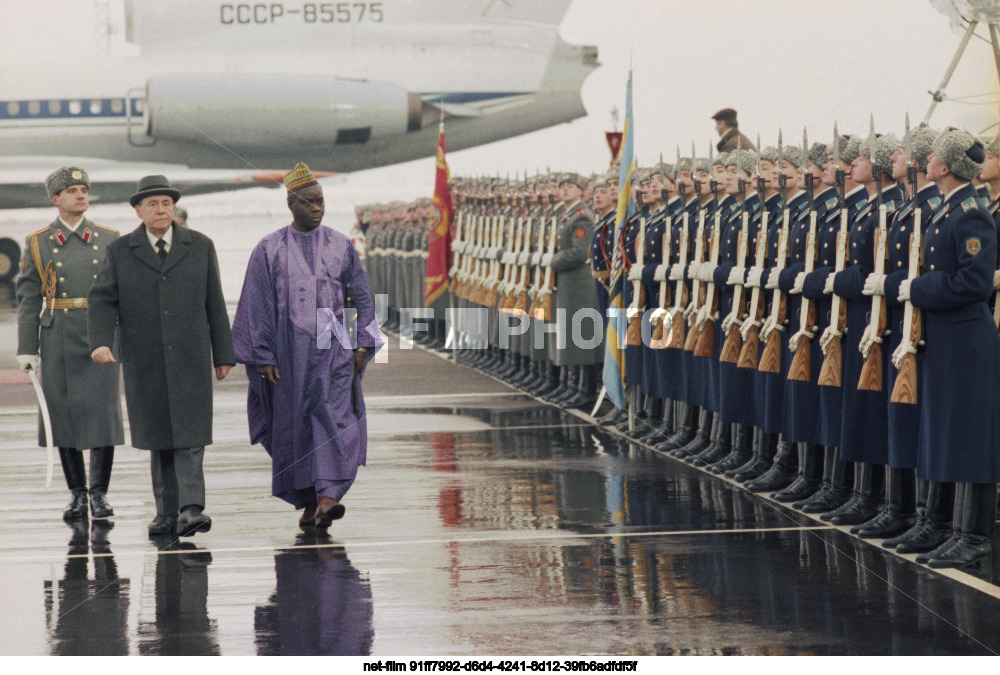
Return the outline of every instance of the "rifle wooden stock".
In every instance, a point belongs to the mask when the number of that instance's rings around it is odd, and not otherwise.
[[[700,335],[700,331],[696,330],[694,325],[690,325],[687,333],[687,337],[683,347],[684,351],[695,352]]]
[[[842,369],[843,365],[842,344],[842,337],[834,337],[827,346],[824,359],[817,382],[818,386],[842,387]],[[840,272],[845,268],[847,259],[846,254],[849,242],[848,217],[848,210],[846,203],[841,209],[841,217],[840,230],[837,236],[837,247],[835,272]],[[838,296],[834,294],[831,305],[831,325],[842,336],[846,328],[846,303]]]
[[[841,338],[834,338],[828,345],[826,354],[821,369],[818,380],[818,386],[842,387],[842,349]]]
[[[774,373],[780,373],[782,339],[781,338],[781,331],[775,328],[768,335],[758,368],[761,372]],[[787,309],[787,296],[776,288],[773,302],[780,304],[777,314],[777,326],[779,327],[783,325]]]
[[[683,349],[685,342],[685,334],[687,323],[682,311],[678,311],[674,313],[671,329],[666,340],[668,349]]]
[[[668,333],[666,325],[666,317],[664,316],[656,325],[653,330],[649,346],[653,349],[665,349],[667,345],[666,337]],[[665,309],[671,304],[672,294],[672,289],[667,285],[661,292],[660,308]]]
[[[906,404],[916,404],[918,400],[917,364],[915,354],[907,352],[902,359],[890,399],[891,403]],[[922,338],[922,313],[908,300],[905,305],[902,341],[910,344],[913,349],[917,349]],[[909,280],[919,276],[923,253],[921,229],[921,212],[919,208],[915,210],[914,226],[910,239]]]
[[[714,326],[715,322],[713,318],[718,311],[718,294],[713,281],[709,281],[707,286],[705,302],[709,308],[708,318],[700,329],[694,353],[699,357],[710,358],[714,357]],[[721,215],[716,208],[711,238],[710,253],[710,259],[713,265],[717,265],[721,238]]]
[[[883,385],[883,357],[880,343],[874,342],[870,347],[863,366],[858,385],[858,390],[873,391],[882,391]],[[886,207],[879,204],[879,226],[875,232],[874,253],[874,268],[876,273],[880,274],[884,273],[887,253]],[[885,334],[887,323],[886,304],[884,296],[875,295],[872,300],[872,307],[869,328],[873,335],[881,339]]]
[[[915,354],[907,354],[903,357],[891,396],[891,402],[899,404],[916,404],[918,400],[917,383],[917,366]]]
[[[720,362],[729,363],[737,363],[741,350],[741,335],[738,323],[737,324],[730,328],[723,345],[720,357]]]
[[[752,325],[743,341],[743,345],[738,357],[737,364],[737,368],[753,369],[757,369],[759,352],[759,326]]]
[[[528,312],[528,295],[527,290],[522,290],[517,294],[514,302],[509,313],[519,316],[525,316]]]
[[[799,338],[789,369],[787,380],[809,382],[811,378],[811,357],[812,339],[803,333]],[[807,325],[811,327],[816,325],[815,311],[815,304],[803,297],[801,302],[809,302],[807,313]]]
[[[870,348],[862,369],[858,385],[858,390],[873,391],[883,391],[883,362],[882,345],[878,343],[873,343]],[[881,302],[880,315],[878,319],[879,335],[883,335],[887,321],[885,303]]]
[[[706,320],[698,334],[697,342],[693,353],[697,357],[712,358],[714,355],[714,328],[715,320],[710,318]],[[713,307],[712,312],[716,311]]]
[[[628,324],[625,344],[628,346],[638,346],[642,344],[641,328],[643,309],[646,303],[645,288],[639,283],[637,299],[633,306],[637,306],[639,311],[628,319]]]

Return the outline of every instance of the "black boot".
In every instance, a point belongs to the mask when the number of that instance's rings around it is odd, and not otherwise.
[[[878,538],[883,539],[896,536],[908,530],[914,522],[915,507],[916,478],[914,469],[894,469],[890,467],[887,471],[886,498],[886,508],[871,521],[852,528],[851,532],[864,539]]]
[[[541,388],[545,382],[548,374],[547,362],[540,357],[532,362],[532,372],[530,378],[525,382],[521,388],[526,392],[530,394],[537,389]]]
[[[594,393],[596,372],[594,366],[590,365],[578,366],[578,375],[576,383],[576,390],[573,396],[563,399],[561,405],[566,408],[577,408],[589,406],[594,403]]]
[[[964,508],[967,491],[968,483],[956,483],[955,487],[953,513],[950,538],[932,550],[923,552],[916,556],[916,563],[926,564],[933,558],[939,558],[959,543],[964,532]]]
[[[597,423],[603,426],[611,426],[618,423],[627,417],[627,413],[624,407],[620,409],[615,406],[608,414],[596,419]]]
[[[547,361],[542,363],[541,368],[542,378],[537,386],[527,391],[531,394],[538,397],[553,392],[559,385],[559,369]]]
[[[523,389],[526,384],[535,376],[535,363],[527,356],[522,355],[520,359],[520,364],[518,372],[514,373],[509,383],[512,386]]]
[[[825,449],[824,460],[824,473],[829,475],[830,484],[828,489],[822,490],[802,504],[801,508],[803,512],[812,514],[833,512],[845,505],[850,499],[853,493],[854,475],[854,463],[844,461],[839,458],[839,446],[830,446]]]
[[[997,498],[996,485],[991,483],[966,483],[961,516],[956,512],[956,518],[961,518],[962,525],[960,539],[958,543],[942,554],[931,558],[927,564],[933,568],[955,568],[980,567],[990,570],[992,566],[992,549],[991,538],[994,530],[996,519]]]
[[[567,401],[577,398],[580,392],[579,387],[581,366],[566,366],[567,374],[566,391],[560,396],[554,398],[552,402],[560,406],[565,407]]]
[[[650,434],[655,430],[657,421],[661,412],[662,400],[649,395],[645,395],[643,409],[642,424],[636,423],[634,428],[625,432],[628,437],[638,440]]]
[[[687,403],[678,401],[674,403],[678,406],[675,411],[675,422],[677,430],[671,437],[656,447],[656,451],[667,452],[681,448],[693,440],[696,432],[695,425],[697,420],[698,412],[697,407],[688,405]]]
[[[748,490],[755,492],[770,492],[787,488],[795,479],[798,472],[798,450],[795,444],[782,440],[778,442],[777,454],[773,463],[767,472],[755,479],[747,481],[744,485]]]
[[[851,499],[840,512],[834,515],[824,514],[820,518],[838,526],[859,524],[871,519],[878,513],[884,502],[884,490],[886,469],[885,465],[860,462],[856,463],[855,492]]]
[[[115,514],[106,497],[109,486],[114,456],[114,446],[109,446],[90,449],[90,477],[89,500],[91,517],[95,519],[105,519]]]
[[[900,553],[921,553],[931,551],[947,541],[951,537],[954,511],[955,493],[955,484],[948,482],[930,482],[928,488],[926,507],[926,515],[924,526],[907,538],[896,545],[896,551]]]
[[[743,482],[755,479],[765,473],[771,466],[777,450],[778,438],[777,434],[769,434],[754,426],[753,437],[753,454],[750,461],[741,466],[726,472],[725,475],[738,482]]]
[[[704,467],[720,461],[729,456],[732,448],[731,437],[732,429],[730,424],[721,422],[721,414],[712,412],[712,423],[710,437],[710,444],[700,453],[692,458],[690,463],[698,467]]]
[[[88,492],[86,471],[82,451],[74,448],[67,448],[59,447],[59,453],[62,466],[67,485],[72,494],[72,499],[64,511],[63,519],[68,522],[83,519],[88,516]]]
[[[731,452],[720,461],[709,465],[709,469],[714,473],[723,474],[743,466],[753,458],[753,427],[745,424],[723,424],[724,427],[728,426],[731,440]]]
[[[771,495],[776,501],[785,503],[808,499],[822,487],[822,476],[824,468],[824,450],[822,446],[810,443],[798,443],[798,449],[799,469],[797,478],[786,488]]]
[[[550,391],[539,394],[540,398],[547,402],[552,402],[565,394],[569,386],[569,371],[570,367],[566,366],[557,367],[557,386]]]
[[[927,519],[927,512],[926,507],[929,485],[931,484],[925,480],[917,478],[916,481],[916,508],[915,506],[916,518],[914,524],[904,532],[898,535],[886,539],[882,542],[882,546],[890,549],[894,548],[904,541],[915,535],[926,525]]]
[[[683,458],[685,462],[691,463],[695,457],[711,445],[713,428],[713,414],[705,408],[701,408],[697,420],[697,428],[693,439],[670,455],[680,458]]]
[[[647,412],[645,433],[639,438],[640,442],[653,447],[667,439],[661,433],[663,424],[662,420],[665,413],[666,403],[664,399],[657,398],[651,396],[646,399],[654,403],[647,406]]]
[[[634,406],[635,410],[633,424],[630,425],[630,414],[626,418],[616,426],[617,430],[623,433],[630,431],[630,426],[638,429],[643,428],[647,421],[646,416],[646,396],[636,390],[632,393],[630,393],[628,401],[630,407]],[[635,389],[633,386],[629,389]]]

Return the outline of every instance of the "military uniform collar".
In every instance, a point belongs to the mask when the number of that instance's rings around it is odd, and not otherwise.
[[[764,200],[765,205],[770,207],[776,204],[780,198],[780,193],[776,193]]]
[[[86,221],[86,217],[82,216],[75,225],[71,225],[61,218],[61,216],[57,216],[57,221],[67,230],[71,233],[76,233],[84,223]]]
[[[970,182],[966,182],[953,189],[946,195],[944,195],[943,200],[946,203],[950,202],[957,195],[959,200],[965,197],[961,193],[967,189],[975,195],[977,194],[975,188]]]
[[[818,203],[823,201],[826,199],[825,195],[830,192],[835,190],[834,186],[827,186],[819,192],[814,194],[814,201]]]
[[[795,194],[788,198],[785,205],[789,208],[793,208],[797,207],[800,202],[805,202],[808,196],[805,190],[798,190]]]

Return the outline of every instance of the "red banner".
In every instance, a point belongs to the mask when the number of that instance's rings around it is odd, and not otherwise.
[[[451,266],[451,244],[452,240],[451,223],[453,212],[453,206],[448,188],[449,171],[445,157],[445,139],[443,121],[439,129],[439,136],[436,152],[436,175],[434,195],[432,200],[435,208],[437,221],[432,225],[429,236],[429,246],[425,282],[425,303],[429,308],[448,288],[448,273]]]
[[[606,132],[606,138],[612,157],[611,162],[612,166],[618,158],[622,143],[623,136],[623,132]]]

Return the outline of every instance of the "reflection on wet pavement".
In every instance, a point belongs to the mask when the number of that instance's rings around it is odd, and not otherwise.
[[[224,434],[205,461],[214,530],[186,541],[148,541],[144,533],[150,510],[145,455],[125,460],[113,483],[118,527],[80,525],[65,529],[51,500],[61,503],[62,493],[37,490],[37,468],[12,452],[0,453],[0,469],[12,482],[0,497],[0,571],[5,596],[16,600],[4,610],[0,634],[4,654],[491,654],[988,654],[1000,651],[999,599],[754,496],[727,481],[651,452],[552,407],[518,396],[398,405],[383,396],[374,407],[381,425],[370,437],[369,463],[345,502],[349,513],[323,537],[297,536],[296,513],[267,495],[269,465],[258,448],[247,449],[238,404],[225,408]],[[433,415],[435,424],[400,422]],[[450,431],[440,418],[457,420]]]

